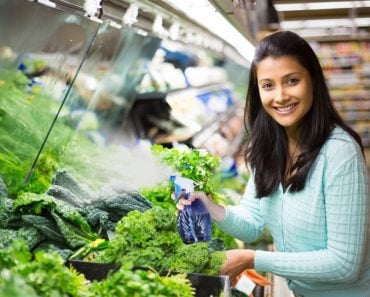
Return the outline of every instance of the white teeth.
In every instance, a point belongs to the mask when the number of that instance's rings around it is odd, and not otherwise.
[[[277,107],[276,109],[280,112],[288,112],[294,108],[296,104],[291,104],[291,105],[284,107]]]

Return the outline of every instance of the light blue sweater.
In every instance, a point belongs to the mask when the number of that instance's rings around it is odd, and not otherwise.
[[[277,252],[256,251],[255,260],[255,270],[269,272],[286,278],[290,289],[307,297],[370,297],[370,254],[369,199],[367,170],[359,146],[344,130],[336,127],[322,148],[303,190],[297,193],[284,192],[281,185],[270,197],[255,199],[255,188],[253,175],[249,180],[244,197],[238,206],[227,206],[225,219],[218,224],[224,231],[248,243],[257,238],[266,225],[271,232]]]

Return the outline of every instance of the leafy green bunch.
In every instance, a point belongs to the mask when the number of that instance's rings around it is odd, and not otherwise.
[[[153,155],[158,157],[163,163],[172,167],[184,177],[191,179],[196,182],[196,189],[208,193],[214,192],[210,180],[219,165],[220,159],[212,155],[205,150],[199,149],[191,149],[183,151],[175,148],[166,148],[160,145],[152,145],[152,151]]]
[[[24,241],[14,241],[9,248],[0,250],[0,296],[46,296],[60,297],[64,296],[77,297],[87,297],[91,296],[86,285],[86,280],[84,276],[65,266],[64,261],[57,253],[45,253],[41,251],[37,252],[32,256]],[[14,287],[17,283],[22,287]],[[8,294],[15,293],[13,295]]]
[[[98,235],[93,232],[85,217],[82,216],[76,209],[69,205],[58,200],[53,197],[46,194],[38,194],[25,192],[19,195],[13,204],[15,214],[19,216],[23,225],[33,227],[46,237],[50,242],[57,243],[61,245],[66,245],[71,248],[75,249],[90,243],[98,239]]]
[[[159,297],[190,297],[194,296],[194,290],[191,286],[189,281],[184,274],[179,274],[168,276],[160,276],[157,272],[150,270],[144,270],[140,269],[132,270],[132,263],[125,263],[118,271],[111,275],[106,279],[100,282],[94,282],[91,287],[91,291],[95,297],[102,297],[111,296],[124,297],[128,296],[139,297],[148,297],[152,296]]]

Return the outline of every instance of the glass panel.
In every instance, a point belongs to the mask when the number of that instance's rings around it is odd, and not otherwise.
[[[54,145],[59,143],[57,156],[53,155],[54,169],[65,169],[81,182],[92,187],[98,188],[108,182],[114,177],[124,182],[130,174],[127,168],[117,166],[121,159],[127,157],[129,150],[125,150],[117,144],[131,145],[128,133],[124,127],[127,114],[135,98],[135,87],[139,82],[144,74],[146,65],[152,58],[160,43],[159,39],[151,36],[138,34],[133,28],[118,29],[105,23],[100,28],[73,83],[73,87],[68,95],[62,110],[55,124],[44,149],[41,155],[41,160],[49,160],[51,155],[57,149]],[[38,162],[34,173],[42,172],[45,166],[44,162]],[[48,180],[54,172],[47,172]],[[31,178],[31,184],[37,181]],[[132,138],[132,142],[137,140]]]
[[[94,23],[83,17],[73,15],[39,4],[21,0],[3,0],[0,4],[0,146],[0,173],[8,188],[10,194],[14,194],[24,188],[28,173],[53,124],[53,122],[88,49],[100,24]],[[48,172],[54,165],[52,156],[59,155],[59,143],[55,143],[48,156],[43,156],[40,160],[43,170],[38,171],[35,178],[39,180],[39,188],[48,181],[48,176],[43,173]]]

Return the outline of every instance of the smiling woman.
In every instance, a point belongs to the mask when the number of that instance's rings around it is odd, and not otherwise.
[[[241,249],[227,251],[227,260],[220,273],[229,275],[232,281],[245,269],[252,268],[284,277],[295,296],[314,297],[359,297],[370,296],[370,260],[369,195],[367,171],[360,137],[344,123],[333,106],[318,59],[307,42],[295,33],[285,31],[272,34],[261,41],[257,48],[251,67],[245,113],[250,137],[246,147],[245,160],[252,173],[240,205],[224,207],[213,202],[204,192],[192,192],[187,200],[179,199],[179,208],[197,199],[201,200],[221,229],[244,242],[251,242],[257,238],[265,227],[270,229],[277,252]]]

